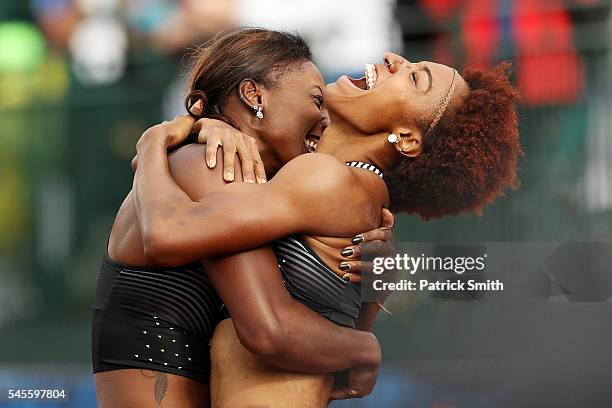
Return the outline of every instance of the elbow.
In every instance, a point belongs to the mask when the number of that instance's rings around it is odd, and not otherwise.
[[[285,348],[285,335],[283,332],[282,326],[279,321],[274,318],[267,318],[263,323],[254,328],[243,328],[236,324],[236,329],[238,337],[242,345],[251,353],[265,360],[274,360],[283,356]]]
[[[179,266],[173,260],[172,254],[173,252],[170,244],[167,239],[167,234],[162,233],[159,229],[153,228],[149,228],[142,234],[143,248],[145,257],[154,265],[173,267],[171,266]]]

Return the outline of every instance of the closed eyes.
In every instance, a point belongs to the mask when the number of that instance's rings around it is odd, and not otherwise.
[[[319,106],[319,110],[323,105],[323,96],[319,95],[315,95],[315,100],[317,103],[318,108]]]
[[[419,72],[425,72],[427,75],[428,79],[428,83],[427,87],[424,91],[424,93],[426,93],[431,89],[432,85],[432,75],[430,69],[426,66],[424,66],[421,70],[417,71],[413,71],[411,74],[412,77],[416,87],[418,88],[419,80],[419,75],[416,74]]]
[[[316,104],[319,109],[321,109],[324,103],[324,101],[322,95],[313,95]]]

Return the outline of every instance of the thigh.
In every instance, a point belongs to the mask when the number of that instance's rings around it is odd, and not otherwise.
[[[237,336],[230,318],[217,324],[212,342],[211,355],[212,364],[211,385],[211,399],[213,408],[237,408],[258,407],[291,408],[295,407],[306,408],[319,408],[326,407],[333,383],[333,376],[304,374],[292,372],[271,366],[252,354],[242,346]]]
[[[210,407],[210,397],[208,385],[185,377],[162,372],[145,369],[121,369],[96,373],[94,379],[99,408],[154,408],[165,407],[188,408],[205,408]]]

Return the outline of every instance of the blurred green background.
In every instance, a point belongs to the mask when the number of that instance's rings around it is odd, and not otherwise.
[[[244,22],[233,15],[231,2],[156,1],[66,0],[2,0],[0,10],[0,367],[20,367],[32,363],[59,363],[88,368],[90,360],[89,320],[99,265],[114,216],[132,183],[130,161],[135,152],[135,142],[146,128],[180,111],[181,81],[186,68],[185,50],[209,38],[216,30]],[[612,73],[610,2],[601,0],[527,1],[514,0],[464,1],[412,0],[371,3],[388,9],[392,30],[388,45],[413,60],[433,59],[462,67],[466,65],[491,66],[504,58],[515,61],[514,79],[523,93],[520,127],[525,156],[520,165],[521,188],[487,208],[482,219],[470,215],[428,222],[400,215],[395,231],[396,241],[609,241],[612,237]],[[334,61],[320,57],[326,79],[334,81],[344,67],[334,68]],[[321,15],[335,15],[334,5],[321,2]],[[185,34],[176,28],[192,24]],[[275,18],[284,22],[280,8]],[[188,19],[196,10],[198,20]]]

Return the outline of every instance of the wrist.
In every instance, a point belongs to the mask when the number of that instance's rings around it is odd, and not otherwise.
[[[146,149],[151,147],[156,148],[161,148],[166,149],[168,145],[168,137],[166,132],[162,129],[155,127],[149,129],[141,136],[136,145],[137,152],[142,151]]]

